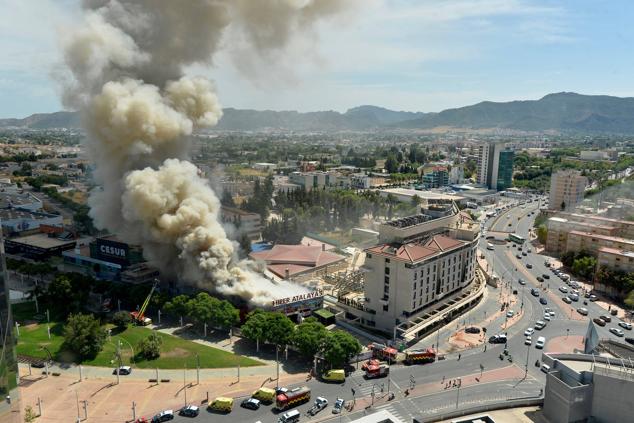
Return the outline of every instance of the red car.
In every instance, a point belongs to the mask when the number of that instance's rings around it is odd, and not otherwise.
[[[139,417],[141,418],[136,419],[134,423],[149,423],[149,420],[148,419],[144,417]]]

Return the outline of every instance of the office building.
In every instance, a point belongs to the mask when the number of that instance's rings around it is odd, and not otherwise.
[[[510,188],[512,184],[514,152],[506,148],[505,144],[489,143],[480,146],[478,153],[478,166],[477,181],[479,184],[498,191],[504,190]]]
[[[261,217],[259,214],[245,211],[240,209],[223,206],[221,208],[221,219],[223,223],[230,223],[234,225],[239,233],[244,233],[252,240],[260,239],[262,227],[261,222]]]
[[[445,186],[449,184],[449,175],[448,171],[446,167],[436,166],[427,173],[423,174],[422,181],[423,185],[427,188],[437,188]]]
[[[549,199],[549,208],[555,210],[568,211],[572,210],[583,201],[585,189],[588,183],[587,178],[578,171],[572,170],[561,170],[551,175],[551,181]]]

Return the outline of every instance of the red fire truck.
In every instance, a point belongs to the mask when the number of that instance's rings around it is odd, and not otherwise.
[[[373,357],[382,360],[387,360],[394,361],[396,360],[398,351],[396,349],[386,346],[388,345],[377,343],[371,343],[368,347],[373,353]]]
[[[436,358],[436,354],[435,350],[431,348],[428,348],[424,350],[417,350],[406,353],[405,364],[422,364],[434,362]]]
[[[379,378],[387,376],[389,373],[389,367],[385,365],[377,365],[373,366],[369,366],[366,370],[365,373],[365,377],[368,379],[375,378]]]
[[[376,359],[369,359],[362,364],[362,370],[365,371],[370,367],[373,366],[378,366],[380,365],[380,361]]]
[[[310,400],[311,391],[307,386],[295,388],[284,393],[277,395],[276,400],[276,409],[281,411],[290,408],[294,407]]]

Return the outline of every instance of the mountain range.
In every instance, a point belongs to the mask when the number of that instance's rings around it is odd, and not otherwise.
[[[538,100],[499,102],[484,101],[473,105],[445,110],[438,113],[396,111],[369,105],[352,108],[343,113],[332,111],[309,112],[257,110],[226,108],[222,118],[214,130],[252,131],[273,130],[308,131],[340,131],[351,130],[358,131],[380,129],[430,130],[471,129],[477,130],[492,129],[538,132],[552,131],[556,132],[634,134],[634,97],[627,98],[599,95],[585,95],[567,92],[546,95]],[[80,120],[77,112],[57,112],[32,115],[23,119],[0,119],[0,127],[16,127],[37,129],[60,128],[79,128]]]

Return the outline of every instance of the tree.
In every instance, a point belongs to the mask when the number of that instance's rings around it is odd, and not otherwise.
[[[113,315],[112,322],[117,328],[121,330],[125,330],[127,327],[132,321],[132,319],[129,313],[125,311],[121,311],[117,312]]]
[[[246,321],[241,328],[242,335],[251,340],[256,341],[256,351],[259,351],[259,341],[266,339],[265,334],[268,328],[267,313],[261,310],[257,309],[248,314]]]
[[[242,233],[240,237],[239,242],[241,249],[244,253],[246,257],[252,251],[251,244],[251,240],[248,235],[249,234],[243,233]]]
[[[304,357],[313,357],[316,353],[320,351],[328,332],[322,324],[314,318],[307,318],[300,324],[296,328],[291,338],[291,342],[300,352]]]
[[[330,332],[325,339],[323,350],[325,360],[331,364],[334,368],[342,368],[349,360],[353,356],[357,354],[361,351],[361,346],[356,338],[347,332],[339,330]]]
[[[269,326],[265,334],[266,340],[279,346],[289,344],[290,340],[295,328],[293,322],[285,315],[280,312],[269,312],[267,320]]]
[[[624,302],[630,309],[634,309],[634,290],[633,290],[629,292],[624,301]]]
[[[540,243],[542,244],[546,244],[548,231],[546,225],[540,225],[537,229],[537,237]]]
[[[152,332],[149,336],[142,340],[140,342],[138,346],[139,355],[143,357],[148,360],[156,359],[160,357],[160,349],[163,341],[161,337],[156,333]]]
[[[24,422],[26,423],[30,423],[35,421],[38,416],[30,405],[29,405],[25,407],[24,414]]]
[[[222,300],[212,297],[212,306],[210,322],[213,327],[220,328],[225,330],[229,329],[238,323],[240,319],[239,312],[231,303],[226,300]]]
[[[576,258],[573,263],[572,268],[573,273],[584,277],[588,279],[591,278],[595,271],[597,262],[595,258],[590,256],[586,256],[584,257]]]
[[[101,350],[106,339],[106,333],[101,327],[98,320],[94,316],[79,313],[70,315],[64,328],[64,343],[66,348],[78,355],[80,359],[89,358],[94,358]]]
[[[236,206],[233,198],[231,194],[231,193],[226,190],[223,190],[221,198],[221,204],[228,207],[234,207]]]
[[[575,252],[573,251],[567,251],[561,255],[561,260],[564,265],[568,267],[571,267],[574,261],[575,257]]]
[[[178,317],[187,316],[189,312],[190,305],[189,304],[190,297],[186,295],[179,295],[164,304],[164,311],[174,317]]]
[[[55,277],[48,287],[46,293],[48,301],[53,309],[66,315],[71,311],[74,310],[74,291],[70,279],[65,275],[60,274]]]
[[[398,169],[399,165],[394,155],[390,154],[387,158],[385,162],[384,167],[388,173],[392,174],[398,172]]]

